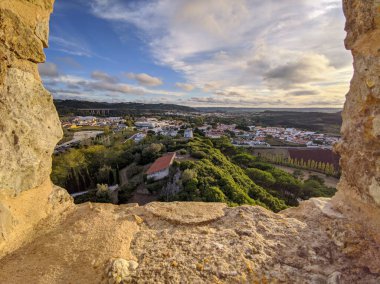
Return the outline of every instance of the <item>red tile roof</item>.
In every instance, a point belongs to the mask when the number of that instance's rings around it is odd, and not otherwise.
[[[150,167],[146,173],[147,175],[152,174],[163,170],[169,167],[172,163],[176,155],[176,153],[174,152],[172,153],[168,153],[168,154],[157,159],[155,161]]]

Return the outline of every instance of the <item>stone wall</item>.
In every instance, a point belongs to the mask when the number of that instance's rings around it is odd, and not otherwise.
[[[349,93],[347,94],[343,112],[342,141],[337,148],[341,156],[342,177],[338,187],[339,191],[334,201],[342,210],[351,211],[356,215],[361,214],[371,218],[378,226],[380,221],[380,97],[380,0],[343,0],[343,6],[345,15],[347,19],[345,28],[347,32],[345,43],[346,48],[352,51],[354,62],[354,75],[352,79]]]
[[[69,201],[70,197],[64,191],[52,186],[49,175],[51,171],[51,157],[56,144],[62,136],[62,132],[59,119],[50,94],[42,85],[36,64],[46,61],[43,48],[48,46],[49,20],[53,7],[53,0],[0,0],[0,7],[0,154],[0,256],[5,252],[15,248],[30,236],[35,225],[42,219],[50,215],[56,206],[55,202]],[[57,195],[64,194],[57,199]]]
[[[49,30],[49,18],[52,11],[53,0],[26,1],[15,0],[0,1],[0,55],[1,59],[0,66],[0,129],[1,133],[0,140],[0,189],[12,189],[17,193],[40,185],[49,178],[51,167],[51,157],[54,147],[62,135],[59,119],[50,94],[42,85],[37,68],[37,64],[45,61],[43,48],[47,46]]]

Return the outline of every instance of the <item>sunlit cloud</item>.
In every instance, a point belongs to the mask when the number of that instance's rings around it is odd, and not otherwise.
[[[163,84],[162,80],[156,77],[154,77],[145,73],[141,73],[137,74],[133,73],[127,73],[126,76],[131,79],[136,80],[140,85],[144,86],[148,86],[152,87],[161,85]]]
[[[52,66],[41,67],[47,84],[62,91],[62,84],[71,91],[70,96],[93,92],[95,98],[104,93],[105,98],[122,99],[126,96],[132,100],[157,100],[190,105],[284,107],[306,107],[313,106],[328,107],[341,107],[349,87],[349,81],[352,74],[352,60],[350,54],[344,50],[344,19],[341,0],[207,0],[177,1],[163,0],[126,1],[122,0],[93,0],[86,3],[94,17],[108,22],[123,41],[130,30],[133,29],[147,52],[145,60],[154,65],[162,66],[175,72],[179,76],[173,79],[146,66],[139,66],[134,70],[128,66],[128,73],[109,74],[100,70],[106,70],[110,73],[116,73],[102,67],[89,74],[77,77],[54,72]],[[54,47],[66,53],[84,58],[101,58],[81,37],[65,34],[61,36],[54,35],[50,38]],[[76,64],[67,60],[67,64]]]

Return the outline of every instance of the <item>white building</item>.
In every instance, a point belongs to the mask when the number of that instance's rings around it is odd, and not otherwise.
[[[189,128],[185,130],[184,133],[184,138],[189,138],[187,139],[193,138],[193,130]]]
[[[148,179],[157,180],[163,179],[169,175],[169,170],[175,158],[176,154],[174,151],[173,153],[169,153],[157,159],[150,167],[146,173]]]

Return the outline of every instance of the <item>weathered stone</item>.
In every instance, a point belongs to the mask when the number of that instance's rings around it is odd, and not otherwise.
[[[62,134],[59,119],[54,107],[51,95],[44,88],[41,83],[34,78],[32,74],[20,70],[15,68],[8,68],[4,85],[1,86],[0,99],[0,113],[1,117],[0,124],[1,133],[0,140],[0,155],[2,158],[0,161],[0,189],[13,189],[17,192],[35,187],[39,185],[49,177],[51,169],[51,157],[54,147],[59,140]]]
[[[166,220],[182,224],[194,224],[212,221],[224,216],[224,212],[223,209],[226,208],[226,204],[222,203],[200,203],[195,202],[189,203],[177,203],[179,202],[165,203],[154,202],[147,205],[146,209],[153,214]]]
[[[124,283],[129,280],[132,273],[137,269],[138,265],[139,264],[135,261],[131,260],[128,261],[122,258],[117,258],[115,259],[110,261],[110,264],[106,272],[109,280],[108,283],[112,284],[115,283],[115,284]]]
[[[44,20],[46,21],[39,21],[36,26],[35,31],[36,36],[42,41],[43,45],[44,48],[48,47],[49,28],[49,19]]]
[[[347,19],[346,28],[347,34],[346,47],[351,50],[354,58],[354,74],[343,111],[342,141],[337,147],[341,157],[342,176],[339,185],[339,191],[333,201],[340,210],[351,211],[353,218],[368,211],[363,206],[379,212],[373,216],[380,214],[380,133],[379,127],[380,112],[380,26],[375,23],[380,14],[380,2],[376,0],[365,1],[355,0],[343,0],[344,10]],[[367,223],[374,228],[378,227],[378,218],[370,218]],[[355,208],[350,204],[356,204]],[[361,212],[356,211],[358,208]]]
[[[12,11],[5,9],[0,9],[0,40],[8,47],[10,51],[14,52],[20,59],[26,59],[38,63],[45,61],[45,56],[43,52],[43,45],[40,39],[35,35],[34,30],[30,27],[26,26]]]

